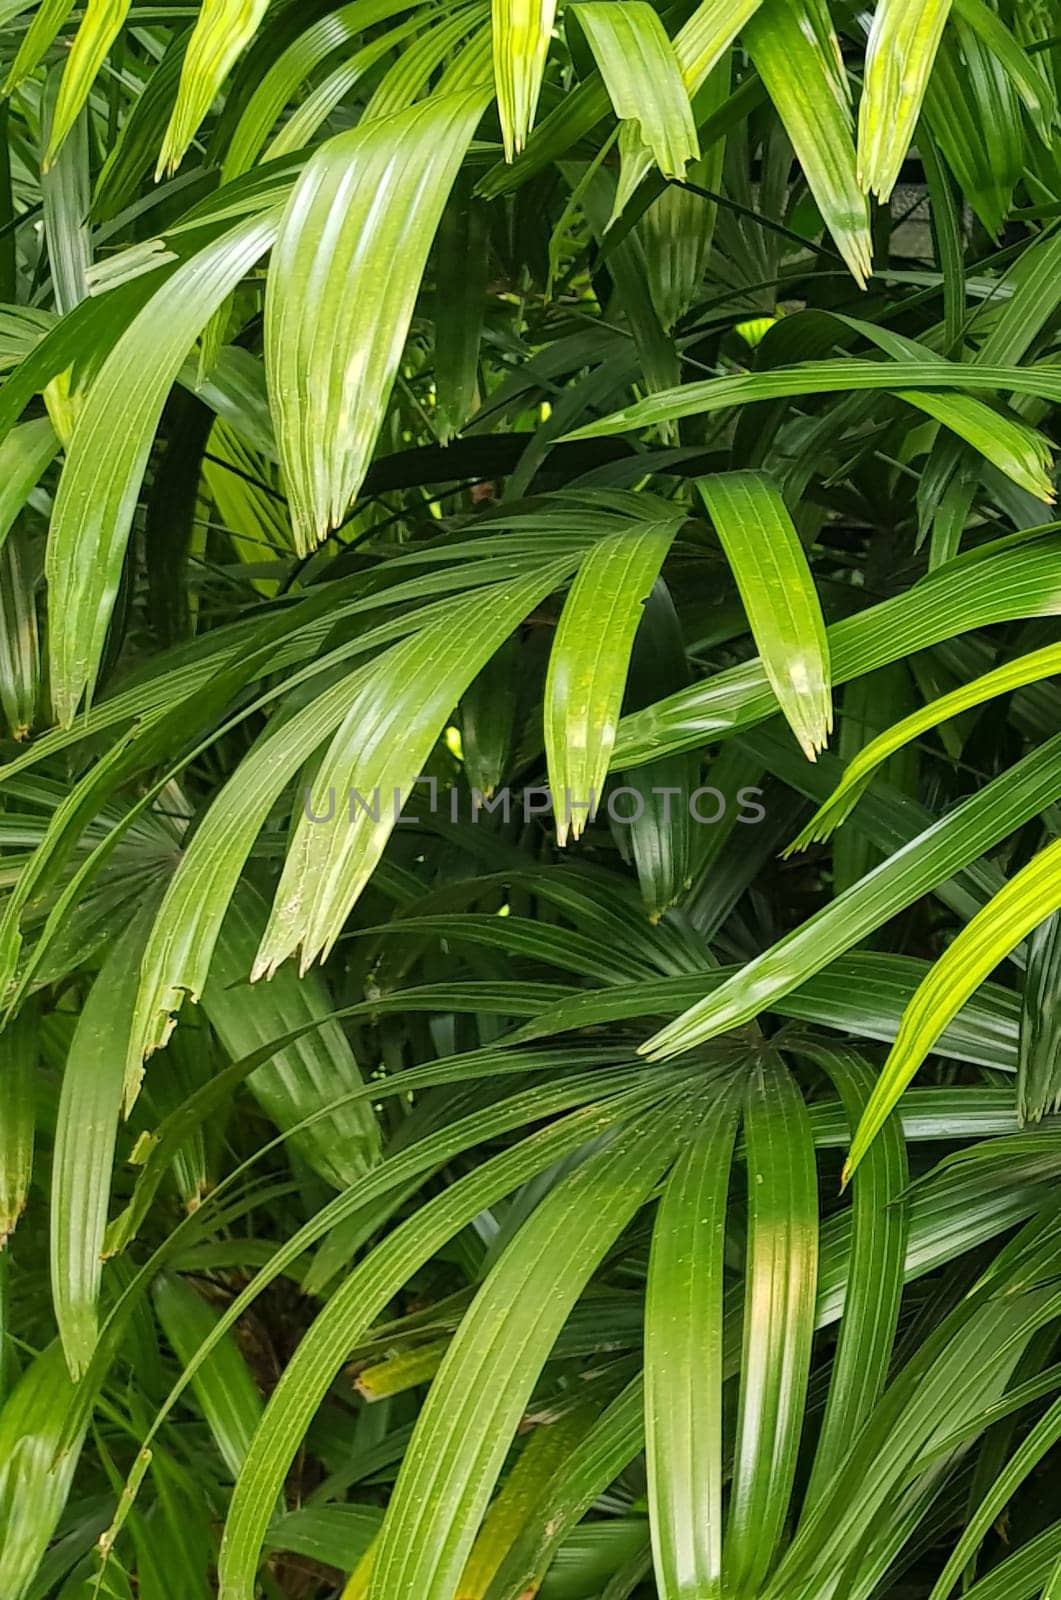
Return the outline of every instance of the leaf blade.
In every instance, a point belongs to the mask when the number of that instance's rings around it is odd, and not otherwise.
[[[756,1066],[748,1083],[744,1121],[749,1218],[745,1276],[744,1317],[739,1406],[731,1496],[723,1546],[725,1585],[736,1595],[756,1595],[771,1567],[794,1483],[815,1319],[818,1260],[818,1195],[812,1136],[803,1099],[787,1069],[776,1060]]]
[[[1061,840],[1054,840],[1026,865],[956,937],[943,956],[937,960],[907,1008],[894,1044],[857,1131],[844,1169],[848,1178],[857,1168],[884,1121],[925,1058],[943,1027],[1004,956],[1008,955],[1039,923],[1061,908]]]
[[[711,1111],[711,1118],[680,1155],[663,1191],[653,1232],[646,1296],[644,1403],[649,1507],[657,1582],[665,1600],[713,1600],[722,1593],[723,1422],[722,1415],[724,1250],[729,1179],[740,1106],[733,1088],[723,1090]]]
[[[266,370],[298,551],[305,555],[343,520],[363,480],[390,395],[426,261],[448,195],[483,108],[484,92],[474,89],[371,120],[321,146],[304,168],[281,220],[267,284],[265,315]]]
[[[858,141],[858,179],[865,191],[876,194],[883,203],[889,199],[912,139],[940,39],[950,11],[951,0],[880,0],[875,10],[867,46],[863,93],[859,108]]]
[[[824,620],[807,558],[780,493],[769,474],[749,471],[719,474],[698,480],[698,488],[714,524],[742,598],[763,667],[785,717],[808,759],[813,761],[827,742],[833,720],[829,673],[829,653]]]
[[[595,811],[611,756],[635,636],[644,606],[677,530],[677,516],[668,522],[618,533],[597,542],[584,559],[567,598],[551,652],[546,683],[544,714],[547,761],[560,845],[580,837],[587,819],[581,813]]]

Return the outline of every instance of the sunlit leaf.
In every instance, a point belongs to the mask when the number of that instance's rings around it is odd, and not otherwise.
[[[427,256],[448,194],[483,108],[484,96],[475,90],[411,108],[330,140],[308,164],[294,190],[282,220],[269,275],[266,309],[266,345],[270,392],[298,548],[305,553],[341,523],[364,478],[395,377]]]

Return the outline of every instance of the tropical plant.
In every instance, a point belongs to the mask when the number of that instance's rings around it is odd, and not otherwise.
[[[1059,1600],[1061,1527],[1050,1475],[1061,1462],[1061,526],[1050,518],[1061,367],[1061,27],[1049,0],[678,0],[347,0],[0,0],[0,974],[0,1600],[530,1600],[947,1600]]]

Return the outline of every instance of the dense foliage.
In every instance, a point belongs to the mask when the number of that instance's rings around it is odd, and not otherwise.
[[[1051,0],[569,0],[219,0],[0,0],[0,977],[0,1600],[530,1600],[946,1600],[1059,1600],[1061,1588],[1061,810],[1061,528],[1049,511],[1061,369],[1061,23]]]

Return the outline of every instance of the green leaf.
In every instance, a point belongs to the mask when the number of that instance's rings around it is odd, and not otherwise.
[[[702,0],[675,36],[674,47],[687,88],[692,95],[699,90],[748,20],[759,10],[764,0]]]
[[[201,0],[199,15],[185,51],[177,99],[163,140],[156,171],[156,181],[167,173],[172,174],[180,164],[233,65],[255,35],[268,10],[268,0]]]
[[[51,423],[46,417],[18,425],[0,443],[0,542],[6,538],[30,494],[59,449],[59,443]]]
[[[192,344],[211,314],[271,244],[276,228],[275,217],[268,214],[239,224],[181,266],[167,282],[160,302],[150,301],[120,337],[98,372],[77,422],[58,489],[47,546],[46,574],[52,608],[63,615],[63,627],[50,632],[51,695],[61,724],[71,726],[82,696],[94,688],[141,484],[163,405]]]
[[[270,394],[298,549],[305,554],[343,521],[364,477],[397,372],[423,271],[443,208],[484,106],[481,90],[428,101],[332,138],[313,156],[291,194],[274,250],[266,297],[266,359]]]
[[[741,1377],[732,1484],[724,1542],[724,1586],[733,1596],[757,1595],[773,1563],[795,1477],[815,1319],[818,1260],[817,1178],[810,1127],[801,1095],[787,1070],[776,1061],[756,1065],[748,1084],[745,1113],[748,1214]]]
[[[862,99],[859,108],[858,147],[858,179],[863,188],[885,202],[890,198],[912,139],[940,39],[950,11],[951,0],[878,0],[867,45]]]
[[[779,995],[770,1005],[777,1014],[832,1027],[870,1039],[892,1042],[905,1006],[929,964],[874,952],[841,958],[789,994]],[[673,1016],[732,978],[739,968],[716,968],[693,976],[620,984],[602,992],[573,992],[556,1002],[527,1007],[534,1019],[511,1036],[513,1044],[574,1029],[645,1017]],[[1017,1065],[1018,1000],[1012,992],[995,986],[993,992],[983,992],[962,1012],[936,1045],[938,1053],[1015,1072]]]
[[[90,188],[89,131],[87,117],[79,112],[72,117],[62,151],[43,169],[40,182],[45,237],[57,311],[69,314],[88,294],[88,273],[92,259],[92,241],[87,222]],[[66,442],[70,422],[77,414],[77,400],[69,394],[69,377],[59,374],[43,393],[57,430]],[[53,117],[59,113],[62,96],[62,84],[57,67],[47,74],[42,100],[42,132],[51,128]]]
[[[1046,144],[1050,142],[1057,113],[1056,98],[1050,81],[1037,65],[1038,59],[1022,46],[1001,17],[982,0],[953,0],[955,12],[986,48],[1009,78],[1025,106],[1040,136]]]
[[[35,71],[54,42],[74,8],[75,0],[40,0],[16,54],[15,59],[3,87],[3,94],[7,96]]]
[[[82,1376],[96,1345],[103,1242],[107,1220],[115,1148],[121,1112],[124,1063],[123,1040],[127,1040],[138,977],[139,960],[150,926],[153,907],[147,906],[112,946],[78,1017],[65,1064],[57,1116],[51,1190],[51,1275],[53,1304],[63,1350],[72,1377]]]
[[[683,754],[648,763],[621,775],[620,784],[640,797],[643,810],[632,809],[632,821],[620,831],[628,839],[645,910],[653,924],[686,893],[692,875],[695,827],[687,800],[699,783],[700,769],[697,757]],[[689,682],[689,671],[681,625],[669,590],[661,578],[656,582],[646,602],[633,647],[625,703],[651,702],[661,692]]]
[[[968,201],[990,235],[997,238],[1012,204],[1014,190],[1021,177],[1025,157],[1023,131],[1016,92],[998,57],[965,22],[955,4],[951,23],[942,36],[924,98],[924,113],[933,134]],[[983,126],[991,125],[992,138],[983,139]]]
[[[357,1504],[337,1504],[307,1503],[294,1510],[277,1516],[270,1526],[268,1537],[268,1550],[290,1552],[343,1571],[353,1568],[365,1553],[378,1530],[381,1514],[376,1507]]]
[[[1014,1492],[1061,1436],[1061,1401],[1056,1401],[1023,1440],[993,1482],[990,1489],[976,1509],[962,1533],[931,1593],[930,1600],[945,1600],[955,1587],[967,1562],[974,1554],[985,1534],[997,1520]]]
[[[708,1109],[705,1124],[683,1149],[662,1193],[653,1232],[645,1306],[645,1429],[649,1503],[656,1574],[662,1600],[712,1600],[722,1594],[723,1419],[723,1297],[727,1206],[731,1164],[740,1110],[734,1088],[724,1086]]]
[[[964,1592],[971,1600],[1056,1600],[1061,1592],[1057,1587],[1061,1579],[1061,1521],[1052,1524],[1035,1538],[1028,1540],[994,1567],[982,1578]]]
[[[868,1548],[863,1560],[865,1576],[890,1567],[939,1489],[939,1471],[917,1472],[926,1456],[933,1466],[933,1447],[1001,1396],[1022,1353],[1037,1330],[1056,1316],[1057,1294],[1042,1282],[1057,1266],[1056,1240],[1044,1238],[1038,1249],[1041,1225],[1033,1223],[1020,1241],[996,1260],[996,1273],[984,1279],[933,1326],[927,1327],[867,1424],[853,1442],[842,1471],[831,1481],[830,1492],[802,1523],[767,1592],[771,1600],[792,1592],[811,1593],[832,1581],[838,1567],[846,1569],[852,1548]],[[898,1515],[892,1509],[903,1492],[911,1496]]]
[[[670,332],[675,323],[695,303],[702,286],[712,247],[718,206],[690,189],[669,183],[638,223],[638,234],[643,248],[651,296],[665,332]],[[698,187],[717,192],[722,182],[726,140],[720,139],[687,170],[687,180]],[[720,106],[724,102],[731,82],[728,61],[717,67],[699,98],[714,97]]]
[[[903,593],[831,625],[827,632],[833,684],[842,684],[958,634],[1001,621],[1057,614],[1061,592],[1061,542],[1044,541],[983,547],[932,574]],[[614,760],[618,766],[655,759],[661,752],[702,747],[705,737],[722,738],[767,719],[776,709],[776,701],[760,662],[754,661],[732,667],[621,720],[616,737]]]
[[[21,531],[17,529],[7,536],[0,548],[0,703],[10,736],[17,741],[24,740],[36,721],[42,688],[37,603],[39,564],[38,551],[29,549]]]
[[[494,80],[506,160],[512,162],[523,148],[534,122],[556,11],[556,0],[492,0],[492,24]]]
[[[379,858],[428,756],[465,689],[527,613],[562,582],[575,563],[569,560],[544,566],[536,577],[493,589],[488,604],[474,594],[451,605],[446,617],[390,650],[352,686],[347,709],[314,779],[313,792],[321,801],[300,815],[252,974],[254,980],[271,973],[298,948],[302,972],[332,948]],[[336,818],[326,819],[337,795],[343,798]],[[350,801],[351,791],[363,798]]]
[[[126,1101],[131,1104],[141,1081],[144,1057],[166,1042],[185,997],[198,1000],[206,983],[217,938],[250,850],[282,790],[342,721],[366,669],[342,677],[304,705],[275,717],[215,798],[205,819],[193,836],[168,887],[145,952],[126,1069]],[[364,635],[361,644],[383,643],[415,627],[415,622],[402,621]]]
[[[487,0],[81,0],[0,0],[0,70],[31,66],[0,107],[0,1012],[0,1224],[30,1199],[0,1260],[0,1403],[54,1333],[48,1233],[63,1234],[55,1414],[25,1412],[0,1440],[0,1594],[27,1600],[241,1600],[324,1586],[355,1600],[699,1600],[925,1600],[946,1564],[980,1600],[1041,1600],[1061,1553],[1039,1503],[1061,1385],[1054,911],[966,999],[954,966],[928,1057],[839,1195],[840,1169],[909,1006],[949,945],[1061,827],[1061,524],[1045,524],[1060,387],[1061,193],[1055,84],[1061,53],[1048,0],[914,0],[690,0],[492,12]],[[837,684],[840,735],[808,762],[771,682],[814,636],[816,746]],[[322,182],[283,341],[272,328],[282,217],[309,173]],[[557,846],[547,783],[572,762],[604,796],[575,850]],[[777,525],[732,516],[740,554],[728,561],[698,482],[758,487]],[[835,848],[779,867],[774,856],[817,809],[848,807]],[[879,208],[862,191],[916,146],[927,180]],[[563,659],[587,664],[593,692],[546,734]],[[295,538],[286,450],[325,510]],[[303,935],[328,966],[249,976]],[[63,1070],[93,1020],[108,1035],[94,1071]],[[292,350],[292,432],[267,370]],[[610,562],[660,541],[618,599]],[[494,46],[512,65],[511,105],[489,103]],[[833,234],[864,271],[871,218],[875,286],[861,297]],[[118,972],[111,963],[152,903],[151,933]],[[738,1124],[762,1074],[759,1151]],[[68,1503],[43,1480],[77,1457]]]
[[[817,8],[813,0],[767,0],[743,25],[742,38],[778,112],[824,221],[858,285],[863,287],[873,268],[867,204],[857,179],[855,152],[848,109],[835,92],[837,76],[834,46],[825,49],[815,24]]]
[[[634,1121],[553,1188],[513,1239],[488,1276],[452,1342],[422,1410],[385,1518],[373,1574],[373,1591],[381,1595],[416,1594],[432,1600],[451,1594],[471,1547],[490,1494],[539,1371],[570,1310],[605,1251],[644,1203],[673,1153],[675,1105]]]
[[[1013,367],[914,361],[875,362],[855,359],[809,362],[801,366],[714,378],[662,392],[565,435],[566,441],[599,437],[769,399],[866,390],[888,390],[905,399],[905,391],[958,388],[978,390],[1005,390],[1036,395],[1057,403],[1061,400],[1061,375],[1047,367]]]
[[[0,1250],[5,1245],[26,1205],[32,1175],[36,1119],[37,1017],[28,1009],[14,1019],[0,1035]]]
[[[471,684],[460,704],[461,758],[470,788],[489,800],[507,772],[513,753],[522,684],[519,671],[522,652],[519,640],[512,637],[498,652],[490,664]]]
[[[852,1442],[872,1412],[887,1382],[900,1310],[908,1234],[907,1208],[903,1198],[909,1178],[904,1131],[896,1117],[885,1124],[880,1138],[853,1185],[851,1251],[840,1329],[830,1378],[829,1391],[803,1507],[805,1515],[834,1477],[843,1473],[843,1463]],[[873,1083],[872,1071],[859,1055],[843,1047],[800,1043],[799,1050],[825,1069],[839,1090],[849,1128],[853,1132],[865,1108]]]
[[[82,1429],[72,1446],[56,1457],[61,1432],[70,1407],[73,1388],[57,1341],[31,1361],[0,1411],[0,1590],[7,1600],[22,1600],[29,1594],[41,1560],[53,1536],[69,1494],[81,1447]]]
[[[992,970],[1040,923],[1061,908],[1061,840],[1054,840],[1023,868],[958,935],[930,971],[905,1012],[897,1038],[853,1140],[844,1174],[853,1173],[885,1120],[922,1063],[945,1024]]]
[[[806,556],[780,493],[768,474],[760,472],[725,473],[699,479],[697,484],[735,577],[765,672],[780,707],[808,759],[813,760],[826,742],[832,727],[828,642],[820,606]]]
[[[239,1060],[272,1041],[317,1023],[288,1048],[281,1050],[248,1078],[248,1088],[278,1128],[288,1131],[359,1087],[363,1080],[355,1056],[337,1021],[329,1020],[333,1007],[320,975],[300,982],[291,969],[282,969],[269,984],[250,985],[250,969],[266,922],[267,905],[250,883],[239,882],[220,932],[202,999],[203,1009],[232,1059]],[[372,1107],[362,1100],[339,1105],[292,1139],[292,1144],[314,1169],[336,1188],[346,1188],[380,1157],[380,1134]]]
[[[486,302],[489,259],[485,205],[471,194],[466,182],[459,180],[444,210],[439,230],[436,263],[435,368],[436,403],[440,437],[443,444],[461,430],[475,408],[478,388],[479,357]]]
[[[1041,923],[1028,940],[1028,958],[1024,981],[1020,1022],[1017,1103],[1021,1121],[1037,1121],[1061,1109],[1061,1039],[1058,1035],[1061,1013],[1059,990],[1059,961],[1061,957],[1061,918],[1056,913]]]
[[[930,729],[972,707],[1061,671],[1061,646],[1048,646],[1006,663],[994,671],[939,697],[894,725],[862,748],[845,769],[843,779],[789,848],[788,853],[825,839],[848,817],[881,765],[898,750]]]
[[[336,107],[367,74],[415,32],[418,19],[414,16],[370,41],[333,69],[294,110],[268,143],[264,158],[269,161],[299,151],[311,144],[319,130],[325,126]],[[408,108],[451,45],[457,44],[471,23],[468,11],[449,16],[417,41],[419,48],[404,50],[384,76],[372,100],[372,117]],[[406,6],[396,7],[392,1],[384,12],[385,17]],[[362,121],[370,117],[367,106]]]
[[[163,56],[143,86],[106,156],[98,175],[93,196],[92,213],[95,219],[113,218],[127,204],[135,199],[141,179],[154,167],[158,147],[171,111],[178,83],[188,34],[177,32],[170,38]]]
[[[677,530],[680,511],[638,530],[637,525],[599,541],[584,559],[564,605],[550,657],[544,708],[546,752],[559,844],[578,838],[599,802],[613,746],[634,639],[643,609]]]
[[[192,1379],[192,1389],[215,1444],[231,1476],[237,1476],[262,1413],[263,1402],[232,1334],[227,1334],[217,1342]],[[173,1274],[160,1274],[152,1288],[153,1305],[165,1335],[181,1363],[187,1362],[216,1326],[217,1318],[201,1295],[184,1279]]]
[[[83,108],[106,56],[124,24],[130,7],[130,0],[87,0],[83,17],[67,57],[52,119],[49,141],[44,163],[46,168],[53,161]]]
[[[618,118],[629,122],[637,144],[647,147],[664,177],[683,178],[687,164],[700,154],[690,101],[675,52],[656,11],[644,0],[582,0],[570,9],[584,29]],[[616,194],[615,213],[621,213],[628,195],[622,184]]]
[[[479,1166],[424,1205],[357,1266],[326,1305],[285,1370],[269,1402],[236,1487],[226,1526],[219,1569],[221,1600],[252,1600],[255,1570],[271,1510],[306,1427],[349,1349],[416,1269],[486,1207],[556,1161],[614,1128],[625,1104],[615,1100],[609,1107],[594,1106],[556,1123]],[[463,1529],[459,1551],[454,1553],[454,1584],[476,1531]],[[462,1348],[454,1341],[449,1349],[451,1363]],[[502,1441],[502,1458],[510,1441]],[[503,1403],[504,1390],[495,1395]]]
[[[556,1470],[561,1469],[572,1448],[585,1434],[594,1417],[592,1405],[574,1405],[569,1411],[556,1417],[546,1417],[534,1428],[489,1509],[461,1575],[456,1600],[483,1600],[500,1565],[536,1510],[536,1501],[542,1486]]]
[[[251,168],[268,143],[270,133],[287,106],[298,99],[300,88],[313,79],[316,70],[346,46],[355,44],[366,30],[409,7],[410,0],[351,0],[347,4],[327,13],[300,31],[270,64],[263,76],[255,83],[234,129],[223,160],[223,175],[227,181]],[[299,140],[291,149],[298,149],[309,140]]]
[[[654,1059],[668,1058],[754,1017],[778,997],[792,989],[927,890],[947,880],[1017,826],[1038,812],[1059,768],[1060,738],[1043,746],[936,822],[762,955],[754,958],[732,979],[650,1039],[641,1050]],[[981,980],[974,978],[941,1022],[937,1034]],[[970,926],[989,913],[985,909]],[[986,978],[990,965],[979,975]]]

